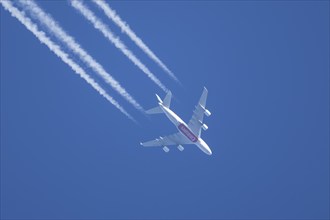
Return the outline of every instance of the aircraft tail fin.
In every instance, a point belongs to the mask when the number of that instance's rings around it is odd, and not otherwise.
[[[156,96],[160,104],[162,104],[164,106],[169,108],[171,103],[171,100],[172,94],[170,90],[166,95],[164,99],[162,101],[161,99],[156,93]],[[158,107],[155,107],[146,111],[147,114],[156,114],[163,113],[163,111],[160,106],[156,106]]]

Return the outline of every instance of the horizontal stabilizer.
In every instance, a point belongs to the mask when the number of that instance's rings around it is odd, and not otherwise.
[[[150,109],[145,112],[148,114],[158,114],[163,113],[162,109],[158,106],[157,107]]]
[[[166,95],[163,101],[163,105],[166,107],[170,108],[172,94],[170,90]]]

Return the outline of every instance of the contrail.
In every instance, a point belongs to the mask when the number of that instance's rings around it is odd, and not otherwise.
[[[111,75],[105,71],[105,69],[90,55],[86,51],[69,35],[65,32],[62,28],[50,15],[46,13],[32,0],[24,1],[26,0],[20,0],[20,2],[24,7],[24,8],[29,10],[35,18],[37,18],[41,24],[45,25],[46,28],[59,39],[66,44],[67,47],[79,56],[80,59],[82,60],[99,75],[116,91],[137,109],[144,112],[142,107]]]
[[[18,20],[31,32],[37,37],[40,42],[44,44],[54,53],[65,63],[70,66],[72,70],[82,78],[89,84],[101,95],[105,98],[127,117],[135,122],[132,116],[125,111],[123,107],[120,106],[116,100],[115,100],[96,82],[76,63],[71,59],[70,59],[68,54],[61,50],[60,46],[56,44],[46,36],[46,34],[38,29],[37,25],[32,22],[28,17],[26,17],[24,13],[20,11],[15,7],[12,4],[9,0],[1,0],[0,2],[7,11],[14,17]]]
[[[120,27],[122,31],[128,35],[133,42],[142,50],[155,62],[172,78],[176,81],[179,82],[179,81],[172,71],[153,53],[149,48],[135,33],[126,23],[126,22],[121,19],[116,13],[106,2],[107,1],[99,0],[93,0],[94,3],[102,9],[107,17],[113,21],[116,25]]]
[[[141,70],[157,85],[163,90],[167,93],[168,90],[154,74],[134,55],[132,51],[130,51],[122,41],[113,33],[111,31],[108,26],[107,26],[98,18],[95,15],[89,8],[80,1],[78,0],[73,0],[71,1],[70,1],[72,6],[82,14],[86,19],[92,23],[95,29],[97,29],[112,43],[130,60]]]

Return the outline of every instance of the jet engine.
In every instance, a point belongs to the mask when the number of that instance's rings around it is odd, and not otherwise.
[[[181,145],[178,145],[178,149],[181,151],[185,150],[183,149],[185,148]]]
[[[209,117],[211,114],[211,112],[202,105],[200,104],[198,105],[204,110],[204,114]]]
[[[208,128],[209,127],[205,124],[204,125],[203,123],[202,128],[205,132]]]
[[[163,147],[164,152],[168,153],[170,149],[166,146]]]
[[[211,114],[211,112],[209,110],[205,109],[204,113],[208,118]]]

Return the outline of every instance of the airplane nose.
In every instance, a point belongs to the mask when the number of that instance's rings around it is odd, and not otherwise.
[[[210,146],[205,143],[205,146],[204,144],[207,154],[208,155],[212,155],[212,152],[210,147],[208,147]]]
[[[212,152],[209,146],[205,143],[204,146],[206,155],[207,154],[208,155],[212,155]]]
[[[212,152],[209,146],[201,139],[199,139],[199,142],[197,146],[206,154],[208,155],[212,155]]]

